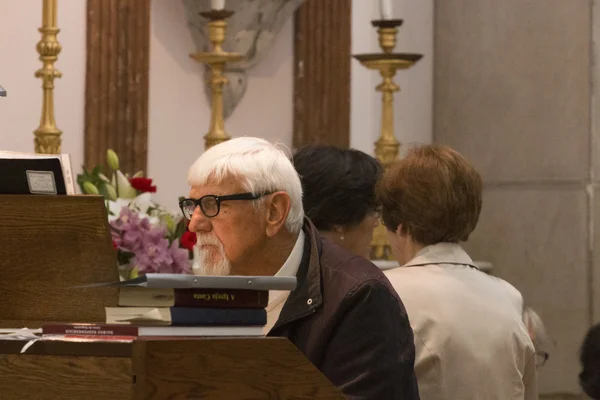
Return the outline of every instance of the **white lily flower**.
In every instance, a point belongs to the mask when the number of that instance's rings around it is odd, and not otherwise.
[[[118,218],[120,214],[121,209],[124,207],[128,207],[130,203],[130,199],[118,198],[117,197],[116,201],[108,201],[108,206],[109,214],[108,218],[110,222]]]
[[[136,197],[137,193],[135,189],[130,185],[129,181],[121,171],[117,170],[116,172],[117,192],[119,197],[122,198],[132,199]]]
[[[155,207],[155,205],[152,201],[151,197],[151,193],[146,192],[148,193],[143,193],[134,198],[131,202],[141,213],[147,213],[149,208],[151,208]]]
[[[155,216],[149,216],[146,214],[145,216],[147,217],[149,221],[152,226],[156,226],[161,225],[161,222],[159,218]],[[140,214],[140,218],[141,216],[143,214]]]

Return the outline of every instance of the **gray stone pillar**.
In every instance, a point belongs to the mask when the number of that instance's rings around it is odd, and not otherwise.
[[[480,171],[485,182],[483,211],[476,231],[466,246],[472,257],[490,261],[494,267],[494,274],[509,281],[523,293],[526,303],[539,312],[556,342],[548,362],[539,372],[541,394],[580,394],[578,352],[585,332],[592,322],[600,322],[600,235],[592,235],[600,230],[600,198],[597,184],[600,171],[597,112],[592,112],[592,1],[536,0],[437,0],[435,6],[434,141],[450,145],[468,157]],[[598,77],[598,67],[594,65],[594,76]]]

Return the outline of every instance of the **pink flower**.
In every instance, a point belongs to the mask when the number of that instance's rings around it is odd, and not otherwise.
[[[169,241],[165,237],[165,233],[166,229],[163,227],[156,227],[146,232],[140,237],[141,241],[141,245],[134,251],[134,257],[132,260],[132,264],[141,272],[158,272],[161,267],[172,263],[172,258],[169,252]]]
[[[168,271],[163,271],[170,273],[183,273],[187,274],[191,273],[191,262],[189,256],[188,250],[180,247],[178,239],[175,239],[172,243],[169,249],[169,253],[171,257],[173,262],[167,267]]]

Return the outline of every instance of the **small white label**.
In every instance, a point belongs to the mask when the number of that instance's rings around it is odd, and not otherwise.
[[[35,171],[27,170],[26,173],[30,192],[33,194],[57,194],[57,191],[54,177],[54,173],[50,171]]]

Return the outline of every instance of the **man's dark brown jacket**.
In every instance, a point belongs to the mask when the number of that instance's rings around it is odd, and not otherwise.
[[[385,400],[389,399],[408,400],[420,399],[414,371],[415,351],[412,332],[406,311],[399,297],[383,273],[368,260],[354,255],[319,236],[318,232],[309,220],[305,220],[304,228],[305,238],[304,252],[297,276],[298,284],[285,303],[278,320],[268,335],[288,337],[322,373],[350,399],[362,399]]]

